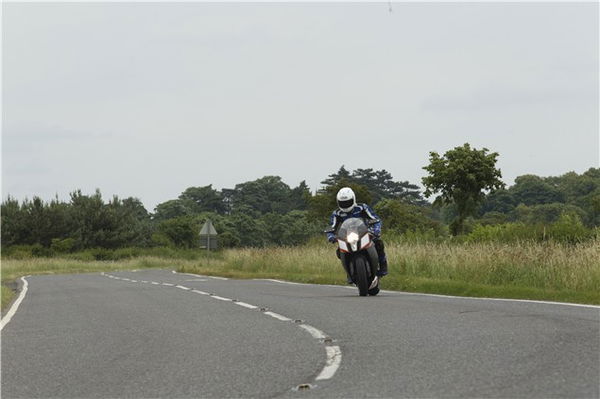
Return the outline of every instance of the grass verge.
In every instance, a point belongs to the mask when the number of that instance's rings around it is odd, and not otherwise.
[[[596,240],[584,244],[572,245],[549,243],[522,242],[517,244],[483,243],[412,243],[394,242],[387,245],[390,274],[382,282],[382,289],[462,296],[544,300],[593,304],[600,304],[600,241]],[[307,283],[345,285],[345,274],[332,246],[315,244],[306,246],[251,249],[233,249],[212,253],[209,259],[200,252],[190,252],[178,257],[176,253],[135,256],[113,261],[80,260],[76,254],[61,258],[4,259],[2,263],[2,310],[12,299],[12,292],[4,283],[28,274],[78,273],[153,268],[175,269],[182,272],[247,279],[252,278],[268,278]]]
[[[70,258],[39,258],[17,259],[2,259],[2,272],[1,281],[2,285],[1,294],[1,309],[4,311],[15,298],[15,293],[11,286],[14,281],[22,276],[31,275],[37,275],[105,272],[123,270],[129,270],[149,268],[159,268],[172,269],[187,266],[191,263],[198,261],[187,259],[174,259],[170,257],[144,256],[112,261],[79,260]]]

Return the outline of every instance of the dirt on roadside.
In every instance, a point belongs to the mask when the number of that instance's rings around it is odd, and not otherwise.
[[[6,281],[2,283],[2,287],[1,288],[2,290],[7,289],[13,290],[14,294],[12,300],[4,307],[2,307],[1,312],[1,317],[3,318],[8,310],[10,309],[13,303],[18,296],[18,294],[20,291],[22,287],[23,282],[19,279],[15,279],[15,280]]]

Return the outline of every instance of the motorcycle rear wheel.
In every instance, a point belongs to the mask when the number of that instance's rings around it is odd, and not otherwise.
[[[354,263],[355,269],[355,278],[356,284],[359,290],[359,296],[367,296],[368,292],[369,284],[367,274],[367,267],[365,259],[361,255],[355,259]]]

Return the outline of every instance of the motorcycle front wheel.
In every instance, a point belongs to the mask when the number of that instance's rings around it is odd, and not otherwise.
[[[368,292],[369,284],[367,274],[367,266],[364,257],[359,256],[354,260],[355,272],[355,278],[356,284],[359,290],[359,296],[367,296]]]

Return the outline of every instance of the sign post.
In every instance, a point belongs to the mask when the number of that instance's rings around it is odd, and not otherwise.
[[[199,234],[200,236],[200,248],[206,248],[208,253],[212,249],[214,250],[218,248],[218,244],[217,239],[218,234],[211,221],[208,219],[202,227]]]

